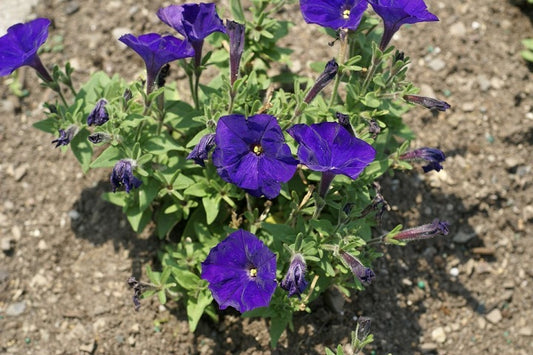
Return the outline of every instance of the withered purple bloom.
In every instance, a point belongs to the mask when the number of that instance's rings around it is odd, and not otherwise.
[[[305,165],[312,170],[322,172],[322,179],[319,193],[323,197],[326,195],[328,187],[336,174],[343,174],[355,180],[368,164],[373,161],[376,153],[374,148],[369,144],[364,141],[353,136],[343,127],[339,123],[333,122],[323,122],[309,126],[304,124],[298,124],[291,127],[287,131],[299,144],[297,155],[301,163]]]
[[[52,78],[42,63],[37,53],[38,49],[46,42],[48,35],[48,28],[51,22],[48,18],[38,18],[23,24],[19,23],[9,27],[6,34],[0,38],[0,76],[5,76],[22,66],[32,66],[46,82],[53,82]]]
[[[129,193],[131,189],[139,187],[143,182],[137,178],[133,174],[133,169],[136,164],[134,160],[130,159],[122,159],[116,163],[111,174],[110,179],[111,184],[114,192],[123,185],[127,193]]]
[[[198,143],[187,157],[187,159],[191,159],[195,161],[195,162],[205,168],[204,160],[207,160],[209,151],[215,146],[215,134],[207,134],[202,137]]]
[[[445,111],[451,107],[447,102],[433,98],[415,95],[403,95],[403,99],[411,103],[418,104],[424,106],[424,107],[433,111]]]
[[[216,130],[216,146],[212,157],[218,173],[222,179],[239,187],[256,197],[263,195],[268,199],[272,199],[279,195],[281,184],[290,180],[296,171],[298,161],[292,157],[289,147],[285,142],[283,134],[275,116],[263,114],[254,115],[246,119],[244,115],[234,114],[221,117],[218,122]]]
[[[90,142],[94,144],[97,144],[103,142],[107,142],[111,141],[111,135],[108,134],[103,132],[96,132],[91,134],[87,137]]]
[[[52,144],[56,143],[56,148],[60,146],[68,145],[77,133],[78,132],[78,128],[76,125],[72,125],[65,130],[63,129],[59,129],[59,137],[51,142]]]
[[[445,161],[445,154],[441,150],[434,148],[423,147],[407,152],[403,154],[399,157],[401,160],[418,162],[416,161],[424,161],[428,163],[427,165],[423,166],[424,173],[426,173],[432,170],[439,171],[444,168],[440,163]]]
[[[380,49],[383,50],[387,47],[392,37],[400,28],[404,24],[412,24],[420,22],[438,21],[438,17],[429,12],[425,3],[423,0],[368,0],[376,13],[383,19],[384,25],[384,33],[380,45]]]
[[[354,274],[364,286],[368,285],[372,282],[375,277],[374,272],[369,268],[364,266],[357,258],[350,254],[344,251],[340,251],[339,254],[344,262],[345,262]]]
[[[239,75],[239,68],[241,57],[243,53],[244,49],[245,35],[245,26],[241,24],[234,21],[226,20],[226,26],[227,32],[229,36],[230,46],[230,80],[232,86]]]
[[[106,107],[107,103],[108,103],[106,99],[103,98],[98,100],[95,106],[87,118],[87,125],[89,126],[93,125],[98,126],[102,125],[108,121],[109,120],[109,116]]]
[[[239,230],[232,233],[225,239],[213,248],[202,265],[201,278],[209,282],[209,288],[220,309],[224,309],[230,306],[242,313],[260,307],[268,306],[272,296],[277,286],[276,279],[276,256],[264,243],[251,233],[243,230]]]
[[[156,33],[148,33],[136,37],[131,34],[126,34],[120,37],[119,40],[135,51],[145,62],[147,73],[147,93],[152,92],[158,73],[164,65],[175,60],[181,59],[194,56],[194,51],[190,44],[186,41],[180,40],[172,36],[162,36]]]
[[[362,16],[368,5],[367,0],[300,0],[300,8],[305,21],[309,23],[317,24],[324,27],[329,27],[336,31],[340,29],[355,30],[358,26],[361,20]]]
[[[280,285],[282,289],[288,291],[288,297],[292,297],[294,295],[298,295],[299,298],[305,290],[308,284],[305,279],[306,267],[306,263],[301,253],[297,253],[292,256],[289,268],[285,276]]]
[[[429,239],[435,237],[439,235],[447,235],[449,232],[449,223],[445,221],[441,221],[438,219],[434,219],[432,223],[423,225],[416,227],[408,229],[403,230],[396,234],[389,237],[385,238],[385,243],[389,242],[390,244],[390,239],[403,242],[407,242],[417,240]]]
[[[344,114],[339,112],[336,112],[336,115],[335,115],[340,125],[346,129],[351,135],[355,137],[355,133],[351,124],[349,115]]]
[[[215,4],[211,3],[191,3],[180,5],[172,5],[158,10],[157,15],[161,21],[173,28],[187,39],[193,47],[195,52],[195,60],[196,66],[200,66],[202,54],[201,55],[204,38],[214,32],[218,32],[227,33],[222,21],[216,12]]]
[[[335,77],[337,73],[338,69],[338,65],[335,60],[336,59],[332,59],[326,63],[324,71],[320,75],[311,89],[304,99],[304,101],[308,104],[315,98],[317,94],[323,90]]]

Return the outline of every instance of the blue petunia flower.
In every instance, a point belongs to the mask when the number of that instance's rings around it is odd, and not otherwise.
[[[333,122],[323,122],[309,126],[304,124],[298,124],[291,127],[287,131],[299,144],[297,155],[301,163],[305,165],[312,170],[322,172],[322,180],[319,193],[323,197],[326,195],[328,187],[336,174],[343,174],[355,180],[368,164],[373,161],[376,153],[373,147],[364,141],[353,136],[343,127],[339,123]]]
[[[204,160],[207,160],[209,151],[215,146],[215,134],[207,134],[202,137],[198,143],[187,157],[187,159],[191,159],[195,161],[195,162],[205,168]]]
[[[289,292],[288,297],[292,297],[294,295],[298,295],[299,298],[307,287],[308,283],[305,279],[306,265],[305,261],[301,253],[297,253],[292,256],[289,268],[286,275],[282,281],[280,285],[281,288]]]
[[[6,34],[0,38],[0,76],[5,76],[22,66],[31,66],[38,72],[45,81],[52,82],[53,80],[41,61],[37,53],[38,49],[46,42],[48,35],[48,28],[51,22],[48,18],[38,18],[27,23],[20,23],[9,27]]]
[[[415,161],[413,162],[422,161],[429,163],[423,167],[424,172],[426,173],[433,170],[438,171],[444,168],[440,163],[444,162],[446,157],[444,153],[440,150],[435,148],[423,147],[402,154],[399,158],[405,161]]]
[[[384,33],[380,45],[380,49],[383,50],[386,48],[392,37],[400,28],[404,24],[412,24],[420,22],[438,21],[438,17],[428,11],[426,5],[423,0],[368,0],[374,10],[384,21]]]
[[[59,129],[59,137],[51,142],[52,144],[56,144],[55,148],[62,146],[68,145],[77,133],[79,128],[75,125],[71,125],[71,126],[66,129],[67,130],[61,129]]]
[[[242,313],[260,307],[268,306],[272,296],[277,286],[276,279],[276,256],[264,243],[251,233],[243,230],[239,230],[232,233],[225,239],[213,248],[202,265],[201,278],[209,282],[209,288],[220,309],[225,309],[229,306],[233,307]]]
[[[283,134],[275,116],[263,114],[254,115],[246,119],[244,115],[234,114],[221,117],[216,127],[216,146],[212,157],[218,173],[223,180],[234,184],[256,197],[264,195],[269,199],[275,198],[281,190],[281,183],[289,181],[295,173],[298,162],[292,157],[289,147],[285,143]]]
[[[131,189],[139,187],[143,182],[137,178],[133,174],[133,169],[137,163],[131,159],[122,159],[116,163],[111,174],[110,179],[111,184],[114,192],[123,185],[127,193],[129,193]]]
[[[136,37],[131,34],[125,34],[118,39],[132,49],[141,56],[145,63],[147,72],[147,93],[152,92],[158,73],[164,65],[175,60],[181,59],[194,56],[194,51],[190,44],[186,41],[180,40],[172,36],[162,36],[156,33],[148,33]]]
[[[372,269],[364,266],[357,258],[350,254],[344,251],[340,251],[339,254],[342,259],[346,265],[350,268],[353,274],[358,278],[361,283],[365,286],[369,285],[375,278],[375,274]]]
[[[324,27],[329,27],[336,31],[341,29],[350,30],[355,30],[358,26],[365,11],[368,5],[367,0],[300,0],[300,8],[305,21],[309,23],[317,24]]]
[[[98,100],[95,106],[87,118],[87,125],[89,126],[93,125],[97,126],[101,126],[109,120],[109,115],[107,111],[106,106],[108,102],[103,98]]]
[[[195,51],[195,62],[198,67],[201,62],[201,56],[203,41],[207,36],[214,32],[218,32],[227,33],[222,21],[216,12],[215,4],[211,3],[198,3],[200,4],[190,3],[192,4],[172,5],[158,10],[157,15],[161,21],[173,28],[187,39],[192,45]]]

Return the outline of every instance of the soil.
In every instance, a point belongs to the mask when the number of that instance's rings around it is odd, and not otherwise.
[[[382,179],[383,194],[393,208],[384,216],[384,230],[398,223],[413,227],[439,217],[452,223],[449,236],[401,247],[383,247],[384,257],[375,264],[376,281],[363,292],[353,295],[337,313],[323,298],[312,305],[312,314],[301,313],[294,318],[294,331],[283,334],[276,350],[269,347],[268,322],[262,319],[241,319],[236,312],[222,312],[219,325],[203,318],[194,334],[189,332],[185,310],[174,303],[161,307],[156,299],[143,300],[140,312],[135,312],[126,280],[131,275],[145,280],[144,268],[148,263],[157,269],[158,240],[148,233],[138,236],[132,232],[120,209],[100,200],[100,194],[110,189],[107,169],[83,175],[74,157],[51,146],[52,137],[30,126],[42,117],[42,103],[53,95],[38,86],[33,71],[20,70],[24,87],[30,91],[30,96],[19,100],[7,90],[8,79],[0,79],[0,153],[1,204],[0,211],[0,354],[324,354],[324,348],[348,343],[357,316],[370,316],[375,340],[363,353],[393,354],[529,354],[533,353],[533,235],[530,230],[533,219],[533,162],[531,156],[533,141],[533,75],[519,54],[523,37],[533,37],[532,9],[499,0],[427,1],[441,21],[402,28],[393,43],[412,59],[409,77],[426,95],[447,100],[453,108],[436,116],[421,108],[413,108],[405,118],[418,136],[412,146],[436,146],[447,154],[444,171],[425,174],[418,170]],[[128,0],[119,1],[41,0],[28,18],[42,16],[54,19],[49,37],[64,49],[42,54],[45,63],[73,63],[81,80],[97,70],[121,74],[133,80],[143,67],[132,51],[127,51],[114,39],[124,32],[168,31],[155,16],[156,9],[167,4]],[[309,60],[323,59],[321,49],[301,47],[311,43],[334,56],[336,49],[327,47],[329,39],[302,21],[295,4],[283,14],[297,23],[291,33],[300,39],[293,42],[293,65],[306,72]]]

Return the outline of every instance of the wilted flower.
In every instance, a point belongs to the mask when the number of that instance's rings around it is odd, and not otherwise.
[[[280,284],[281,288],[289,292],[288,297],[292,297],[294,295],[298,295],[299,298],[306,288],[308,284],[306,280],[305,281],[306,263],[301,253],[297,253],[292,256],[289,268],[286,275]]]
[[[298,161],[292,157],[289,147],[285,143],[283,134],[275,116],[263,114],[254,115],[246,119],[244,115],[234,114],[221,117],[218,122],[216,130],[216,146],[212,158],[218,173],[223,180],[234,184],[256,197],[264,195],[269,199],[275,198],[281,190],[281,183],[289,181],[295,173]]]
[[[372,137],[374,140],[381,131],[381,129],[378,123],[375,119],[372,118],[369,122],[368,120],[369,129],[369,133],[372,134]]]
[[[195,54],[195,61],[197,67],[201,62],[201,55],[204,38],[214,32],[219,32],[226,33],[226,28],[216,12],[215,4],[211,3],[198,3],[200,4],[190,3],[192,4],[172,5],[158,10],[157,14],[160,20],[174,29],[188,40],[194,48]]]
[[[215,146],[215,134],[207,134],[202,137],[198,143],[187,157],[187,159],[191,159],[195,161],[195,162],[205,168],[204,160],[207,160],[209,151]]]
[[[209,288],[220,309],[224,309],[230,306],[242,313],[258,307],[268,306],[272,296],[277,286],[276,279],[276,257],[261,240],[251,233],[243,230],[239,230],[232,233],[225,239],[213,248],[202,265],[201,277],[209,283]]]
[[[69,126],[66,130],[62,129],[59,129],[59,137],[51,142],[52,144],[56,143],[56,148],[60,146],[68,145],[71,141],[78,131],[78,126],[74,125]]]
[[[238,76],[239,70],[240,61],[244,50],[245,34],[245,26],[241,24],[234,21],[226,20],[226,26],[227,32],[229,36],[230,46],[230,81],[232,86]]]
[[[393,240],[403,242],[407,242],[417,240],[429,239],[435,237],[439,235],[447,235],[449,232],[449,223],[445,221],[441,221],[438,219],[434,219],[432,223],[419,226],[414,228],[406,229],[385,238],[385,242],[389,243]]]
[[[341,250],[339,253],[342,259],[351,270],[356,277],[358,278],[361,283],[365,286],[369,285],[373,280],[375,276],[374,272],[369,268],[364,266],[357,258],[350,254],[346,252]]]
[[[350,121],[349,115],[343,114],[339,112],[336,112],[336,117],[340,125],[346,129],[351,135],[355,137],[355,133],[351,124]]]
[[[334,59],[327,62],[324,70],[317,79],[315,83],[309,92],[304,99],[304,102],[308,104],[315,98],[317,94],[323,90],[335,77],[337,73],[338,69],[338,65]]]
[[[424,172],[426,173],[432,170],[439,171],[444,168],[440,163],[445,161],[445,155],[440,149],[424,147],[417,149],[402,154],[399,158],[406,161],[424,161],[429,163],[423,167]]]
[[[376,153],[373,147],[364,141],[353,136],[343,127],[339,123],[333,122],[323,122],[309,126],[304,124],[298,124],[291,127],[287,131],[299,144],[297,153],[301,163],[305,165],[311,170],[318,171],[323,173],[321,185],[319,194],[323,197],[325,196],[328,188],[335,175],[343,174],[355,180],[368,164],[373,161]]]
[[[97,144],[103,142],[108,142],[111,140],[111,136],[109,134],[102,132],[96,132],[91,134],[87,137],[90,142],[94,144]]]
[[[51,22],[48,18],[38,18],[27,23],[19,23],[9,27],[6,34],[0,38],[0,76],[5,76],[22,66],[31,66],[38,72],[45,81],[52,82],[52,78],[42,63],[37,53],[38,49],[46,42],[48,35],[48,28]]]
[[[386,48],[392,37],[400,28],[404,24],[412,24],[420,22],[438,21],[438,17],[429,12],[426,5],[423,0],[368,0],[377,14],[383,19],[384,25],[384,33],[380,45],[380,49],[383,50]]]
[[[300,8],[305,21],[309,23],[317,24],[324,27],[329,27],[336,31],[340,29],[355,30],[358,26],[361,20],[362,16],[368,5],[367,0],[300,0]]]
[[[447,102],[433,98],[415,95],[403,95],[403,99],[411,103],[418,104],[424,106],[424,107],[433,111],[445,111],[451,107]]]
[[[152,92],[158,73],[164,65],[175,60],[194,56],[194,51],[190,44],[186,41],[180,40],[172,36],[162,36],[156,33],[149,33],[136,37],[131,34],[125,34],[118,39],[132,49],[141,56],[145,63],[147,72],[147,93]]]
[[[103,98],[99,100],[98,101],[93,109],[87,118],[87,125],[89,126],[93,125],[98,126],[102,125],[108,121],[109,120],[109,116],[106,107],[107,103],[108,103],[106,99]]]
[[[138,188],[143,182],[137,178],[133,174],[133,169],[137,163],[131,159],[124,159],[117,162],[114,167],[110,177],[110,181],[114,192],[123,185],[127,193],[134,188]]]

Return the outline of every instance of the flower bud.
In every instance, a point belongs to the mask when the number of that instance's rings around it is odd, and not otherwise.
[[[445,161],[445,155],[441,150],[434,148],[423,147],[405,153],[399,157],[400,160],[409,161],[425,161],[429,163],[423,167],[424,172],[426,173],[432,170],[439,171],[444,168],[440,163]]]
[[[348,253],[344,251],[340,251],[339,254],[346,265],[350,268],[354,275],[358,278],[361,283],[365,286],[369,285],[373,280],[375,276],[374,272],[369,268],[365,267],[357,258]]]
[[[205,168],[204,160],[207,160],[209,151],[215,146],[215,134],[207,134],[202,137],[198,143],[187,157],[187,159],[191,159],[195,161],[195,162]]]
[[[314,85],[304,99],[304,102],[308,104],[315,98],[317,94],[321,91],[334,79],[337,74],[338,69],[338,65],[334,59],[331,59],[326,65],[324,70],[317,79]]]
[[[447,235],[449,232],[449,223],[445,221],[440,221],[439,219],[435,219],[431,224],[427,224],[419,226],[414,228],[406,229],[397,233],[393,235],[387,236],[384,241],[388,244],[393,243],[392,239],[393,240],[401,242],[407,242],[417,240],[429,239],[435,237],[439,235]]]
[[[289,298],[297,294],[299,298],[306,288],[308,284],[306,280],[305,281],[306,263],[301,253],[295,253],[292,258],[290,265],[286,275],[280,284],[281,288],[289,292]]]
[[[445,111],[451,107],[447,102],[443,101],[433,98],[415,95],[404,95],[403,98],[408,102],[421,105],[428,109],[432,111]]]
[[[241,24],[234,21],[226,20],[226,30],[229,36],[230,44],[230,80],[232,87],[238,76],[240,62],[244,50],[245,34],[245,26]]]

